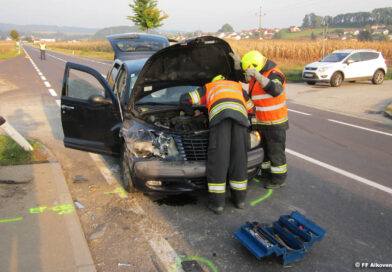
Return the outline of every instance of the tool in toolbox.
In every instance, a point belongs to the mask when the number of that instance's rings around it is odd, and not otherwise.
[[[259,259],[274,254],[279,257],[282,256],[283,265],[295,262],[303,258],[308,248],[312,246],[314,242],[321,241],[324,236],[326,231],[321,227],[297,211],[293,211],[290,215],[283,215],[270,226],[256,222],[248,222],[235,232],[236,237]]]

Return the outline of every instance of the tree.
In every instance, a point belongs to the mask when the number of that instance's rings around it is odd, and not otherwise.
[[[317,38],[317,37],[314,33],[313,31],[312,31],[310,36],[311,40],[316,40]]]
[[[222,28],[217,31],[219,32],[234,32],[234,31],[233,27],[229,24],[225,24],[221,27]]]
[[[11,30],[9,36],[10,34],[10,36],[13,40],[18,41],[19,39],[19,33],[15,30]]]
[[[127,20],[128,19],[135,23],[140,29],[149,33],[149,30],[155,28],[159,27],[163,25],[162,21],[169,17],[164,11],[157,9],[157,0],[134,0],[133,3],[128,5],[133,9],[134,16],[127,16]]]
[[[281,39],[282,37],[282,32],[284,31],[280,30],[282,31],[275,32],[272,38],[275,39]]]
[[[27,42],[33,42],[33,38],[32,40],[31,36],[24,36],[22,39]]]
[[[358,41],[371,41],[373,40],[372,35],[369,31],[360,31],[359,35],[358,36]]]

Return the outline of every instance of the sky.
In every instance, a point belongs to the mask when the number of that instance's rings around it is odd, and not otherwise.
[[[392,7],[392,0],[265,0],[168,0],[158,0],[158,8],[165,11],[170,17],[164,21],[163,30],[192,31],[201,30],[205,32],[215,32],[228,22],[236,31],[250,29],[259,27],[259,18],[260,6],[262,11],[262,28],[281,28],[296,25],[300,26],[305,15],[313,12],[318,15],[323,16],[329,15],[334,16],[344,13],[363,11],[371,11],[376,8]],[[66,26],[74,26],[92,28],[100,28],[134,24],[125,17],[132,14],[132,9],[128,6],[133,0],[21,0],[0,0],[0,23],[27,25],[32,24]]]

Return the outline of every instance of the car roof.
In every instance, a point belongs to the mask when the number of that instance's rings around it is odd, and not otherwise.
[[[342,50],[336,50],[332,52],[335,53],[348,53],[348,54],[360,52],[372,52],[379,53],[378,51],[371,49],[344,49]]]

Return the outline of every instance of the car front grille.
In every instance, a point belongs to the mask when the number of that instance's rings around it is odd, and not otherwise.
[[[175,139],[177,146],[179,152],[182,158],[189,161],[196,161],[207,160],[208,138],[207,136],[189,137],[183,136],[181,137],[175,137]]]
[[[318,69],[315,67],[305,67],[305,70],[309,70],[314,71]]]

